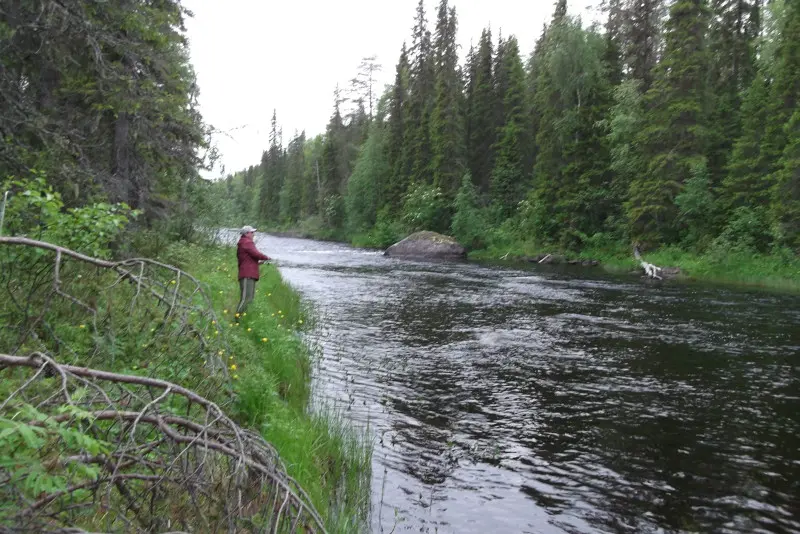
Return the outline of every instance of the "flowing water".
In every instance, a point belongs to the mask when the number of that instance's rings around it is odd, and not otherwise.
[[[400,261],[339,245],[261,235],[258,246],[276,259],[282,274],[315,306],[320,322],[311,335],[324,348],[314,382],[316,396],[338,406],[355,423],[374,435],[372,531],[377,532],[532,532],[800,532],[800,297],[694,284],[649,284],[632,275],[612,276],[587,268],[504,267]]]

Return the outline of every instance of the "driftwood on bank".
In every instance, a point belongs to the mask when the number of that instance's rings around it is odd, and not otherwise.
[[[125,340],[139,339],[141,352],[148,355],[147,361],[130,362],[148,370],[151,375],[171,377],[168,373],[189,372],[204,382],[206,391],[220,390],[230,383],[225,355],[230,352],[209,297],[198,280],[181,269],[155,260],[140,258],[112,261],[91,257],[54,244],[21,237],[0,237],[0,299],[6,304],[0,310],[0,320],[14,335],[4,348],[12,354],[36,351],[52,354],[60,363],[78,363],[103,368],[131,355],[130,347],[123,344]],[[74,351],[74,334],[64,335],[70,329],[88,332],[82,341],[90,345],[79,352]]]
[[[674,267],[660,267],[645,261],[642,257],[638,245],[636,245],[633,250],[635,259],[639,262],[646,276],[652,279],[658,280],[671,279],[677,277],[681,272],[680,268]]]
[[[324,532],[324,524],[305,493],[287,473],[275,449],[260,436],[236,425],[216,404],[177,384],[147,377],[127,375],[59,364],[45,354],[35,353],[26,357],[0,354],[0,366],[13,371],[21,385],[0,402],[0,417],[47,438],[39,453],[49,475],[63,480],[63,489],[45,492],[33,499],[23,490],[25,481],[0,468],[0,497],[15,510],[4,522],[16,531],[41,532],[84,524],[110,532]],[[101,445],[102,453],[93,454],[64,442],[65,430],[75,430]]]
[[[240,427],[225,414],[223,402],[230,402],[229,348],[209,298],[199,281],[177,267],[145,258],[111,261],[95,258],[56,245],[20,237],[0,237],[0,379],[5,387],[0,398],[0,420],[7,440],[18,432],[29,440],[25,459],[0,467],[0,499],[8,505],[0,532],[126,532],[324,532],[323,523],[307,495],[287,473],[275,449],[259,435]],[[49,486],[32,492],[29,477],[20,477],[32,455],[42,468]],[[195,390],[184,388],[178,383],[192,383]]]

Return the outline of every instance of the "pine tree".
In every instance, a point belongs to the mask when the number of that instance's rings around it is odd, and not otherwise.
[[[492,173],[491,190],[492,201],[501,220],[507,218],[513,214],[519,202],[524,198],[527,182],[524,167],[524,148],[527,144],[525,135],[527,114],[525,95],[526,91],[524,71],[516,39],[512,36],[503,45],[503,65],[498,67],[507,75],[506,88],[503,98],[505,115],[501,119],[502,126],[498,148],[497,160]]]
[[[627,211],[633,237],[649,244],[672,243],[678,239],[677,211],[674,201],[684,184],[699,165],[705,165],[705,156],[708,144],[707,123],[708,94],[707,85],[708,60],[706,53],[706,33],[708,13],[704,0],[678,0],[672,6],[665,36],[665,49],[664,58],[657,68],[655,81],[646,95],[647,113],[641,139],[649,162],[647,173],[632,181]]]
[[[465,169],[464,152],[464,134],[462,110],[462,84],[458,71],[458,53],[456,41],[457,23],[455,10],[448,9],[447,0],[441,0],[437,20],[434,48],[436,59],[436,104],[432,113],[431,132],[433,184],[438,187],[450,202],[454,199]]]
[[[482,32],[480,40],[474,67],[474,80],[469,80],[473,88],[469,107],[467,111],[470,128],[470,136],[467,142],[468,163],[471,175],[481,194],[488,193],[491,173],[494,162],[494,146],[496,139],[496,94],[494,88],[492,67],[493,59],[491,32],[487,29]]]

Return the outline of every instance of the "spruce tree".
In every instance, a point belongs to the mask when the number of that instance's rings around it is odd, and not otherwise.
[[[710,86],[714,104],[709,122],[712,126],[709,131],[710,136],[709,167],[713,183],[718,185],[724,177],[734,142],[741,134],[741,96],[750,85],[755,75],[756,65],[755,42],[760,32],[760,0],[712,0],[713,15],[709,35],[709,51],[714,60],[711,64],[710,75]]]
[[[779,169],[776,175],[773,193],[772,214],[777,226],[777,237],[779,243],[793,248],[796,252],[800,254],[800,107],[797,107],[786,128],[787,139],[782,158],[779,163]]]
[[[490,29],[482,31],[474,67],[474,80],[469,81],[473,87],[470,105],[467,111],[470,127],[469,131],[470,136],[467,142],[468,163],[471,175],[481,194],[488,193],[491,173],[494,162],[494,146],[496,139],[496,96],[492,72],[493,54]]]
[[[538,150],[534,169],[533,208],[531,224],[539,241],[556,243],[565,248],[577,247],[584,234],[589,234],[600,230],[607,208],[608,152],[606,139],[598,124],[606,116],[610,104],[609,91],[604,62],[605,41],[602,36],[582,29],[580,21],[565,17],[553,22],[546,34],[535,94],[534,106],[542,112],[536,141]]]
[[[402,197],[406,190],[408,177],[411,172],[411,163],[408,151],[404,150],[406,123],[408,112],[408,83],[410,66],[406,46],[404,42],[396,70],[395,80],[392,90],[389,108],[387,149],[389,166],[391,170],[391,177],[387,186],[384,200],[391,213],[399,213],[402,203]]]
[[[665,0],[625,0],[624,13],[624,21],[623,56],[630,78],[641,81],[640,87],[644,91],[648,91],[653,82],[653,78],[660,53],[662,40],[661,30],[665,4]]]
[[[512,215],[516,209],[518,203],[524,198],[527,182],[524,167],[524,148],[527,144],[526,134],[526,98],[525,75],[516,38],[512,36],[503,45],[503,65],[498,67],[507,74],[506,90],[503,98],[505,115],[501,118],[502,124],[496,162],[492,173],[491,188],[491,198],[496,212],[502,220]]]
[[[649,163],[647,173],[636,178],[631,185],[629,201],[626,206],[633,238],[651,245],[676,242],[679,235],[677,212],[674,200],[695,169],[704,164],[708,145],[707,122],[708,95],[707,86],[708,61],[706,51],[706,31],[709,12],[703,0],[677,0],[671,8],[665,36],[665,50],[663,59],[656,69],[655,81],[646,94],[647,113],[645,117],[645,126],[640,139]]]
[[[769,99],[769,84],[765,72],[759,71],[744,95],[741,110],[742,122],[741,133],[733,145],[727,172],[720,188],[720,198],[722,207],[729,216],[739,207],[764,205],[769,202],[771,185],[770,181],[772,165],[761,151],[765,126],[767,122],[769,111],[765,104]]]
[[[271,120],[270,141],[269,149],[262,155],[262,177],[259,200],[259,215],[262,221],[278,222],[280,213],[280,192],[283,184],[284,172],[284,157],[280,130],[278,126],[276,110],[275,109]]]
[[[304,172],[305,168],[304,148],[306,140],[304,132],[295,135],[289,143],[287,152],[286,175],[280,195],[280,207],[281,221],[288,221],[293,222],[298,220],[301,214]]]
[[[457,24],[455,11],[448,9],[447,0],[441,0],[438,13],[434,47],[436,62],[436,103],[432,113],[431,132],[432,159],[431,166],[434,185],[438,187],[449,202],[454,199],[465,170],[464,151],[464,132],[461,100],[462,96],[461,80],[458,71],[458,53],[456,41]]]
[[[776,162],[774,171],[770,179],[773,189],[772,216],[778,227],[778,237],[781,243],[797,248],[800,243],[800,232],[798,232],[800,209],[800,129],[800,0],[786,0],[784,18],[776,55],[776,62],[769,104],[769,113],[761,149],[762,156],[773,162],[775,155],[780,150],[780,159]]]
[[[432,154],[430,140],[430,123],[435,94],[434,60],[432,52],[431,34],[427,27],[423,0],[419,0],[413,33],[411,70],[410,68],[408,118],[405,130],[405,149],[411,161],[411,174],[408,178],[410,183],[431,183],[430,175]]]

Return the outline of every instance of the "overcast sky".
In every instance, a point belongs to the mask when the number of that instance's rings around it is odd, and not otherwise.
[[[323,132],[333,109],[333,92],[337,83],[344,87],[355,74],[362,57],[375,55],[384,68],[378,75],[379,94],[392,79],[403,41],[410,41],[417,0],[308,0],[304,1],[246,0],[184,0],[184,5],[195,14],[187,23],[192,58],[200,87],[200,106],[206,122],[228,134],[215,136],[225,173],[234,172],[257,163],[267,145],[271,115],[275,108],[286,144],[296,131],[305,130],[309,137]],[[525,58],[530,54],[545,21],[552,15],[555,0],[450,0],[457,10],[459,28],[458,39],[464,56],[472,41],[477,42],[483,28],[490,24],[496,42],[498,29],[505,36],[516,35]],[[429,28],[433,33],[438,0],[425,0]],[[585,15],[590,0],[571,1],[570,13]],[[222,170],[219,164],[209,177],[219,177]]]

